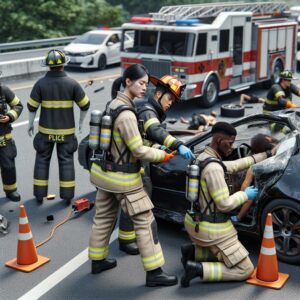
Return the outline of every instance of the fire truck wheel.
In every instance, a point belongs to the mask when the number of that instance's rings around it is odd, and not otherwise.
[[[103,54],[101,54],[98,61],[98,69],[101,70],[105,69],[107,62],[106,56]]]
[[[204,107],[210,107],[214,105],[217,101],[218,100],[219,88],[219,83],[216,77],[212,76],[206,81],[204,89],[201,104]]]
[[[234,118],[243,117],[245,112],[245,108],[240,105],[236,104],[223,104],[221,107],[221,116],[225,117]]]

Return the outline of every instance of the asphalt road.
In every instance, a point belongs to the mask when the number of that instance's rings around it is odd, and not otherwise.
[[[284,288],[279,291],[248,285],[244,283],[201,283],[197,279],[192,283],[190,288],[184,289],[179,285],[167,288],[145,288],[145,276],[139,256],[128,256],[119,251],[115,231],[112,237],[110,248],[110,255],[117,258],[118,267],[98,275],[90,275],[90,263],[87,258],[87,248],[94,210],[84,213],[73,218],[60,227],[52,239],[38,249],[38,254],[51,258],[49,263],[35,271],[27,274],[4,267],[5,262],[15,257],[17,241],[19,204],[11,202],[4,198],[4,193],[0,190],[0,211],[10,222],[9,234],[0,237],[0,299],[111,299],[183,299],[188,298],[217,299],[299,299],[300,286],[299,288],[300,277],[299,266],[279,263],[279,271],[290,274],[290,278]],[[18,149],[17,164],[18,189],[22,196],[22,201],[25,205],[34,239],[37,244],[46,238],[55,224],[63,220],[70,210],[59,198],[57,154],[53,154],[50,173],[49,186],[49,193],[56,194],[55,200],[45,200],[43,205],[38,205],[33,197],[33,188],[32,184],[35,153],[32,143],[33,139],[26,134],[28,115],[26,107],[17,123],[13,133]],[[121,74],[119,66],[114,66],[104,71],[87,71],[69,70],[69,75],[81,82],[84,87],[87,81],[93,79],[93,85],[84,88],[91,100],[91,109],[103,109],[106,103],[110,98],[110,89],[113,79]],[[159,237],[166,259],[164,270],[171,274],[182,275],[183,271],[180,261],[180,245],[188,240],[187,235],[181,226],[168,223],[158,220]],[[75,153],[76,183],[76,198],[87,197],[93,202],[95,198],[95,188],[90,184],[88,173],[80,167]],[[190,101],[175,105],[168,114],[168,118],[190,117],[192,113],[201,111],[206,112],[211,111],[201,109],[196,101]],[[25,105],[35,79],[7,82]],[[254,237],[244,234],[239,237],[250,253],[251,260],[256,264],[260,248],[260,241]],[[239,94],[232,94],[220,98],[219,103],[212,109],[219,113],[221,103],[238,103]],[[261,112],[261,104],[253,104],[251,108],[246,109],[246,114]],[[86,119],[83,133],[77,137],[80,141],[89,132],[88,119]],[[249,91],[265,97],[266,91],[258,86]],[[54,221],[50,222],[45,219],[49,215],[54,215]],[[105,87],[99,94],[93,92],[100,87]],[[184,126],[176,122],[171,128]],[[79,112],[76,108],[76,119],[78,124]],[[300,99],[296,97],[296,103],[300,105]]]

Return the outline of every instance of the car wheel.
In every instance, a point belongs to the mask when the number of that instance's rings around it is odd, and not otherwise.
[[[279,259],[284,262],[293,264],[300,263],[300,203],[289,199],[280,199],[278,200],[273,200],[264,208],[261,219],[262,228],[262,232],[263,232],[266,220],[267,214],[271,212],[272,217],[274,236],[277,253]]]
[[[240,105],[236,104],[223,104],[221,107],[221,116],[226,117],[234,118],[243,117],[245,113],[245,108]]]
[[[210,107],[214,105],[217,101],[218,100],[219,88],[219,84],[217,78],[213,76],[211,76],[207,81],[204,88],[203,93],[201,104],[204,107]]]
[[[283,65],[281,61],[279,60],[277,60],[272,71],[271,79],[263,83],[264,88],[269,88],[274,84],[279,82],[279,74],[282,70],[283,72]]]
[[[98,69],[101,70],[105,69],[106,68],[107,60],[105,55],[103,54],[101,54],[98,61]]]

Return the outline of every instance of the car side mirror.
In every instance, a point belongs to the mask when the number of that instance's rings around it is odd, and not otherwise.
[[[111,46],[115,44],[114,43],[110,41],[108,43],[107,41],[107,46]]]

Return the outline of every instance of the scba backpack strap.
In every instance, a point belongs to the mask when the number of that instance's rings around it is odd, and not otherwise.
[[[113,162],[112,160],[108,159],[107,151],[104,151],[103,159],[100,159],[99,164],[102,168],[104,170],[115,172],[136,173],[140,171],[141,166],[140,162],[132,163],[129,162],[130,152],[128,148],[126,147],[124,151],[121,153],[114,139],[112,133],[111,140],[114,143],[119,155],[119,158],[117,162]],[[110,109],[109,110],[108,105],[106,110],[105,111],[105,115],[107,116],[111,116],[112,120],[111,129],[112,131],[114,126],[115,121],[120,114],[121,113],[126,110],[131,111],[137,116],[136,110],[133,108],[127,105],[122,105],[114,109]],[[127,153],[127,157],[125,159],[125,157]]]

